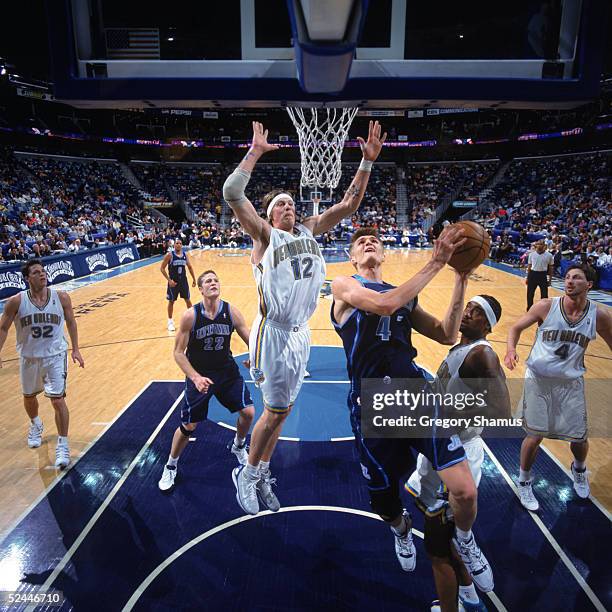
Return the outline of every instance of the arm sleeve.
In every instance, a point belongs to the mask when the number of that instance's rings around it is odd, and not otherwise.
[[[250,179],[250,173],[240,168],[236,168],[233,173],[228,176],[223,186],[223,197],[229,204],[236,203],[240,204],[247,201],[244,191]]]

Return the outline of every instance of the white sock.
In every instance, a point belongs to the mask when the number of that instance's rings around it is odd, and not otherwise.
[[[242,447],[244,446],[246,439],[247,438],[240,438],[236,433],[234,440],[234,445],[241,448]]]
[[[519,482],[523,483],[526,482],[531,481],[531,470],[523,470],[521,467],[519,477]]]
[[[37,416],[32,419],[31,420],[32,423],[40,427],[41,425],[42,427],[42,421],[40,417],[38,416]]]
[[[176,458],[172,457],[170,454],[166,465],[176,467],[179,459],[178,457]]]
[[[479,603],[479,598],[476,591],[474,584],[473,583],[468,586],[463,586],[459,585],[459,594],[462,599],[467,601],[468,603],[477,604]]]
[[[456,529],[455,529],[458,539],[464,542],[468,541],[472,536],[472,532],[470,528],[468,531],[464,531],[456,527]]]
[[[245,470],[247,478],[254,479],[260,478],[259,477],[259,467],[257,466],[253,466],[249,463],[247,463]]]
[[[68,446],[68,437],[66,436],[58,436],[58,439],[57,444],[60,445]]]
[[[270,462],[266,462],[262,460],[260,460],[259,465],[259,469],[260,473],[266,472],[269,470]]]
[[[401,521],[401,523],[396,527],[391,526],[391,529],[396,536],[402,537],[406,535],[408,526],[404,516],[402,516]]]
[[[575,459],[573,461],[574,468],[577,470],[582,471],[586,469],[586,461],[579,461]]]
[[[168,321],[168,323],[173,323],[173,319],[171,318],[169,318]]]

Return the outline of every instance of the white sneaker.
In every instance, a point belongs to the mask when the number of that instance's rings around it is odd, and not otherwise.
[[[43,429],[43,424],[38,425],[31,422],[29,427],[27,439],[28,446],[31,448],[36,448],[41,446]]]
[[[521,503],[525,508],[531,511],[537,511],[539,508],[539,504],[533,493],[531,480],[524,482],[518,482],[518,490]]]
[[[588,477],[588,473],[586,469],[579,471],[574,467],[574,463],[572,461],[571,468],[571,472],[573,477],[574,483],[574,489],[580,498],[585,499],[589,497],[590,493],[590,487]]]
[[[169,319],[167,327],[168,331],[173,332],[175,331],[175,326],[173,321]]]
[[[391,529],[395,539],[395,550],[397,558],[403,570],[409,572],[414,571],[416,564],[416,551],[413,540],[411,528],[408,528],[406,534],[403,536],[399,536]],[[408,525],[411,521],[410,516],[405,510],[403,515],[404,516]]]
[[[231,453],[235,455],[240,465],[246,465],[248,460],[248,448],[245,443],[241,447],[232,442],[230,447]]]
[[[176,466],[165,465],[161,478],[158,483],[158,486],[161,491],[168,491],[173,488],[177,472]]]
[[[259,505],[257,491],[257,485],[260,479],[247,477],[246,468],[244,465],[233,469],[232,474],[232,478],[236,491],[236,498],[240,506],[247,514],[256,515],[259,511]]]
[[[304,374],[304,378],[308,378],[312,376],[311,375],[309,371],[307,370],[305,370]]]
[[[58,444],[56,447],[56,455],[55,468],[63,469],[69,465],[70,461],[70,450],[68,444]]]
[[[494,582],[491,568],[486,558],[478,546],[473,535],[466,541],[459,540],[455,535],[453,538],[453,542],[463,562],[471,576],[475,584],[481,591],[486,592],[494,591]]]
[[[280,508],[280,503],[272,489],[272,485],[276,484],[276,479],[271,477],[271,473],[269,469],[260,473],[260,477],[256,487],[258,498],[267,509],[273,512],[277,512]]]

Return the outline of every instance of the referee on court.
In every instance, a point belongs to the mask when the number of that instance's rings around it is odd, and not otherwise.
[[[552,254],[546,250],[544,241],[539,241],[535,243],[535,250],[531,251],[528,257],[527,276],[526,280],[527,288],[527,310],[529,310],[533,304],[536,287],[540,287],[540,297],[543,299],[548,297],[548,288],[552,281],[554,259]]]

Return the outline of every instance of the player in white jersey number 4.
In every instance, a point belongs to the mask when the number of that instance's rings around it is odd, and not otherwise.
[[[325,278],[325,263],[314,236],[327,232],[343,219],[354,214],[362,201],[373,163],[377,159],[386,137],[379,123],[370,121],[367,142],[359,138],[363,156],[360,166],[343,199],[320,214],[305,219],[297,224],[294,199],[284,190],[275,190],[266,195],[263,201],[268,221],[261,218],[244,192],[256,163],[263,154],[279,148],[267,141],[268,132],[261,123],[253,122],[253,140],[249,151],[236,169],[225,181],[223,194],[243,228],[253,240],[251,260],[259,294],[259,313],[252,326],[249,346],[252,376],[262,391],[265,409],[253,430],[247,466],[233,470],[232,477],[237,490],[237,500],[245,512],[256,515],[259,510],[259,499],[267,509],[278,512],[280,505],[271,487],[275,480],[271,478],[269,463],[283,425],[301,388],[310,351],[310,333],[308,322],[318,303],[320,288]]]
[[[523,426],[527,434],[522,443],[520,457],[519,494],[522,505],[529,510],[536,511],[540,506],[533,493],[531,470],[543,438],[554,438],[569,441],[574,460],[571,467],[575,491],[580,498],[587,498],[590,493],[586,464],[588,450],[587,427],[587,414],[583,375],[586,371],[584,357],[589,342],[599,334],[612,350],[612,316],[608,310],[587,299],[587,292],[593,287],[594,272],[587,264],[576,264],[569,267],[564,278],[565,296],[540,300],[510,328],[507,341],[507,352],[503,362],[512,371],[518,362],[516,347],[522,331],[538,322],[536,338],[526,363],[525,383],[522,401]]]
[[[0,321],[0,351],[5,343],[10,325],[15,322],[17,349],[20,356],[20,371],[25,410],[31,421],[28,434],[28,446],[32,448],[40,447],[42,440],[43,424],[38,414],[39,408],[37,396],[42,390],[50,399],[54,409],[58,433],[55,467],[62,469],[70,464],[70,453],[68,441],[69,414],[65,399],[66,391],[67,365],[66,353],[68,346],[64,336],[64,321],[67,327],[72,345],[71,356],[73,361],[84,367],[84,361],[79,350],[77,326],[69,294],[47,287],[47,277],[42,262],[35,258],[24,264],[22,273],[30,288],[11,297],[7,302]]]

